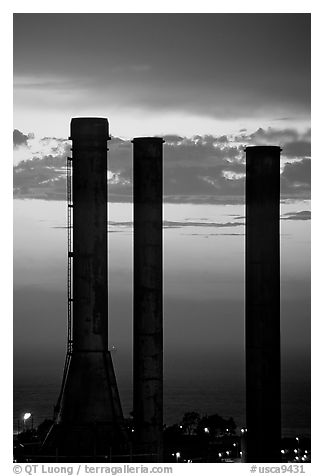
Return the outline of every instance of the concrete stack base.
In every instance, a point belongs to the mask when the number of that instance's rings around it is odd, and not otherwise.
[[[104,461],[109,462],[129,461],[129,446],[125,440],[125,436],[118,426],[107,423],[96,423],[83,425],[56,423],[51,429],[42,448],[41,454],[42,458],[48,457],[48,461],[55,459],[60,462]]]
[[[57,413],[54,424],[44,441],[42,452],[57,452],[62,456],[84,456],[103,455],[108,457],[112,454],[128,453],[128,438],[123,418],[110,352],[89,352],[79,351],[72,354],[70,363],[66,377],[63,383],[63,392],[61,400],[58,404]]]

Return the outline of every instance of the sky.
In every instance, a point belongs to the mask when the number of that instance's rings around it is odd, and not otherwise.
[[[31,375],[51,366],[54,375],[60,375],[65,344],[66,294],[66,252],[65,161],[70,152],[69,126],[72,116],[108,116],[110,131],[107,178],[109,187],[109,301],[110,345],[117,345],[116,364],[120,377],[128,379],[131,365],[132,224],[132,137],[154,135],[164,136],[164,249],[166,377],[176,379],[189,367],[197,380],[242,376],[244,349],[244,221],[245,145],[278,145],[282,146],[281,179],[282,334],[285,383],[296,381],[301,389],[309,379],[310,337],[310,182],[311,144],[310,121],[310,15],[301,14],[14,14],[14,130],[13,134],[14,212],[14,347],[16,376]],[[309,405],[309,395],[300,405]],[[35,338],[35,327],[42,337]],[[221,365],[225,358],[228,366]]]
[[[98,14],[14,14],[14,54],[15,122],[17,128],[23,131],[32,131],[44,136],[66,136],[68,123],[71,116],[96,114],[110,117],[111,132],[114,136],[130,138],[139,134],[227,134],[243,128],[255,129],[273,124],[282,129],[286,124],[299,128],[308,127],[310,114],[310,15],[299,14]]]
[[[283,171],[282,190],[284,197],[309,197],[310,164],[310,16],[303,14],[14,14],[14,165],[26,159],[35,159],[15,169],[15,194],[62,199],[65,193],[64,178],[65,157],[69,151],[69,124],[72,116],[108,116],[112,138],[109,144],[110,200],[131,201],[131,145],[129,140],[138,135],[162,135],[165,139],[165,194],[170,201],[228,201],[229,197],[244,196],[244,146],[263,144],[283,146],[283,164],[289,162]]]

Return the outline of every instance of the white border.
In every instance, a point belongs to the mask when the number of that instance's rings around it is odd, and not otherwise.
[[[323,228],[321,224],[323,220],[323,179],[324,175],[322,151],[323,131],[323,93],[323,36],[324,24],[323,11],[319,1],[282,1],[274,0],[270,2],[235,1],[217,2],[200,0],[196,2],[165,1],[161,4],[145,1],[94,1],[81,3],[64,1],[48,2],[15,0],[11,2],[7,1],[2,3],[0,21],[2,70],[1,85],[2,101],[1,128],[2,134],[5,138],[5,145],[2,151],[2,172],[3,178],[1,186],[2,224],[1,228],[2,262],[1,284],[2,308],[2,331],[1,360],[2,364],[1,419],[1,437],[0,444],[2,460],[1,466],[9,468],[5,474],[12,474],[12,444],[10,436],[12,432],[12,270],[12,163],[10,159],[12,152],[12,12],[31,13],[35,12],[54,13],[67,13],[71,12],[90,13],[96,12],[105,13],[125,12],[136,13],[146,12],[199,13],[298,13],[312,12],[312,127],[313,133],[312,148],[313,152],[312,175],[312,295],[312,462],[313,474],[320,474],[320,464],[322,448],[323,416],[322,404],[323,400],[323,353],[319,351],[323,346],[323,306],[322,302],[323,288]],[[247,465],[219,466],[204,464],[203,474],[215,474],[215,470],[227,474],[245,474],[249,472]],[[181,465],[173,474],[197,472],[197,467]],[[310,465],[306,465],[306,474],[310,474]]]

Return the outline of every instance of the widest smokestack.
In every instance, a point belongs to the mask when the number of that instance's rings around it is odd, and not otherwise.
[[[281,462],[281,413],[280,348],[280,233],[279,227],[280,213],[280,147],[268,146],[246,147],[246,314],[246,401],[247,423],[247,462]]]
[[[73,322],[73,348],[76,352],[81,351],[94,351],[105,352],[108,348],[108,309],[107,256],[107,157],[108,123],[107,119],[86,118],[71,120],[71,133],[73,157],[73,296],[74,300],[73,309],[75,318]]]
[[[145,460],[163,462],[163,332],[162,297],[162,160],[163,139],[154,137],[134,138],[133,145],[134,158],[133,166],[134,200],[134,343],[133,374],[133,396],[135,435],[139,451],[153,455]]]
[[[56,424],[45,443],[59,449],[59,453],[71,455],[108,454],[110,448],[118,446],[125,438],[123,418],[112,361],[108,346],[107,222],[107,142],[109,138],[107,118],[74,118],[71,123],[73,186],[73,201],[70,205],[73,210],[73,250],[69,252],[69,259],[73,260],[72,288],[74,293],[69,300],[73,303],[73,325],[72,340],[62,385],[62,389],[57,408]]]

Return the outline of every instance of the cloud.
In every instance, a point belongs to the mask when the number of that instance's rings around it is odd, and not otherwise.
[[[299,196],[304,196],[310,199],[311,172],[311,159],[303,159],[297,162],[287,163],[284,168],[283,172],[281,175],[281,187],[282,193],[288,196],[289,195],[292,197],[296,195]]]
[[[65,157],[70,154],[70,143],[67,139],[52,137],[44,137],[40,139],[35,137],[33,133],[26,135],[15,129],[13,134],[14,136],[14,151],[13,156],[15,165],[21,164],[24,161],[28,161],[36,159],[43,159],[49,156],[56,157]],[[18,142],[21,145],[17,145]],[[16,145],[15,144],[15,138],[16,140]]]
[[[296,212],[289,212],[282,215],[281,219],[284,220],[310,220],[311,218],[311,211],[305,210],[304,211]]]
[[[245,227],[245,222],[235,222],[231,221],[223,222],[199,221],[195,221],[191,219],[188,219],[184,221],[177,221],[163,220],[163,228],[166,229],[195,228],[202,228],[205,230],[201,233],[186,233],[185,236],[203,236],[201,235],[210,236],[240,236],[245,235],[245,232],[234,233],[215,233],[212,231],[207,231],[216,228],[221,229],[225,229],[239,227]],[[122,233],[133,229],[134,223],[133,221],[108,221],[108,233]],[[298,212],[289,212],[284,214],[279,218],[282,220],[311,220],[311,212],[306,210]],[[67,225],[63,225],[59,226],[53,226],[53,228],[62,229],[66,229]],[[235,220],[240,219],[246,220],[244,216],[233,216]]]
[[[310,128],[301,133],[296,130],[291,128],[281,129],[275,129],[270,127],[266,129],[260,128],[250,134],[243,133],[235,137],[235,139],[238,143],[242,143],[246,145],[273,145],[282,147],[282,156],[290,158],[299,158],[310,157],[311,153]]]
[[[13,144],[14,148],[16,148],[20,146],[27,146],[28,144],[28,140],[34,138],[34,136],[31,132],[27,135],[24,134],[20,131],[18,129],[14,129],[13,134]]]
[[[305,211],[295,212],[288,212],[281,215],[280,219],[283,220],[310,220],[311,218],[311,212],[307,210],[303,210]],[[234,216],[232,217],[236,220],[245,220],[246,216]]]
[[[231,222],[223,222],[225,223],[217,222],[212,222],[190,221],[189,220],[183,221],[175,221],[163,220],[163,228],[167,229],[180,228],[194,227],[211,228],[225,228],[243,226],[243,223]],[[134,221],[108,221],[108,232],[119,232],[128,230],[134,226]],[[67,228],[65,225],[63,226],[53,226],[53,228],[63,229]],[[114,230],[114,228],[118,228],[120,230]]]
[[[178,135],[174,135],[171,134],[163,136],[165,143],[170,144],[174,144],[181,143],[184,139],[185,138]]]
[[[306,154],[310,153],[309,130],[302,134],[293,129],[276,130],[272,129],[259,129],[250,135],[243,134],[234,138],[227,136],[197,135],[190,138],[176,135],[169,135],[165,137],[163,160],[164,172],[164,201],[172,203],[240,203],[244,202],[245,184],[245,158],[243,141],[248,144],[264,141],[281,139],[287,141],[283,146],[291,156],[286,156],[282,162],[281,187],[281,198],[310,198],[310,160]],[[70,153],[71,143],[65,139],[50,137],[44,137],[28,149],[30,160],[21,161],[14,168],[14,192],[16,197],[25,197],[56,199],[65,199],[65,174],[66,158]],[[108,165],[109,201],[132,202],[133,187],[132,183],[133,171],[133,147],[130,141],[113,136],[109,143]]]
[[[250,143],[254,145],[279,145],[284,142],[285,143],[298,140],[299,134],[297,130],[293,129],[275,129],[270,127],[266,129],[260,128],[254,132],[250,134],[243,134],[237,137],[238,140],[242,140]]]
[[[163,227],[166,228],[173,228],[194,227],[215,228],[224,228],[242,226],[242,224],[241,223],[233,222],[227,222],[223,223],[217,222],[206,222],[208,223],[201,222],[185,221],[181,222],[177,221],[163,221]]]
[[[196,233],[192,233],[188,236],[204,236],[204,238],[208,238],[211,236],[243,236],[246,234],[244,233],[210,233],[206,234]],[[187,234],[182,234],[182,236],[187,236],[189,235]]]
[[[287,144],[283,149],[283,154],[288,157],[303,157],[305,156],[310,157],[311,153],[311,145],[309,141],[295,141]]]

